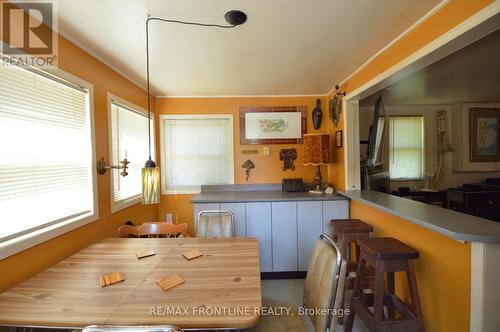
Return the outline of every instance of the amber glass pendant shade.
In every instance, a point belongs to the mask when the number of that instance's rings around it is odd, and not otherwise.
[[[158,167],[143,167],[142,170],[142,204],[158,204],[160,196],[159,186],[160,180],[160,173]]]

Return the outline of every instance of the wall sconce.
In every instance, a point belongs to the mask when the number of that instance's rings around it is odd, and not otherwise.
[[[120,161],[120,166],[113,165],[109,165],[104,159],[105,158],[101,158],[97,163],[97,173],[101,175],[103,175],[110,169],[120,169],[124,170],[120,172],[120,175],[124,177],[128,175],[127,169],[128,167],[129,162],[130,163],[126,158]]]

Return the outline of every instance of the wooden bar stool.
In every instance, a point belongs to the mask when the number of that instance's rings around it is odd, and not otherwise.
[[[335,242],[339,243],[342,253],[342,257],[347,263],[344,290],[342,296],[342,303],[341,308],[345,309],[345,289],[353,289],[355,278],[356,277],[355,273],[357,269],[357,262],[359,258],[359,248],[356,244],[356,239],[369,238],[370,234],[373,230],[372,226],[358,219],[340,219],[336,220],[331,220],[332,236]],[[371,289],[373,286],[373,269],[371,274],[367,273],[363,278],[362,287]],[[344,317],[340,317],[338,321],[339,324],[343,324]],[[351,253],[351,249],[354,245],[354,254]]]
[[[356,240],[360,250],[360,254],[356,278],[351,302],[350,311],[345,328],[346,332],[352,331],[355,314],[359,314],[360,318],[370,331],[403,331],[407,332],[424,331],[424,324],[418,292],[414,270],[410,260],[419,258],[419,252],[396,239],[387,237],[388,238],[365,238]],[[411,300],[411,304],[406,303],[395,295],[395,288],[394,273],[399,271],[406,271]],[[360,281],[366,270],[366,262],[375,268],[374,293],[363,293]],[[384,276],[387,272],[387,290],[384,289]],[[384,303],[388,308],[388,315],[384,314]],[[368,309],[373,305],[373,313]]]
[[[347,263],[347,271],[345,287],[347,289],[353,289],[354,281],[356,277],[351,275],[357,271],[357,264],[359,257],[359,248],[356,243],[356,239],[368,238],[373,230],[372,226],[358,219],[340,219],[338,220],[331,220],[332,234],[333,239],[339,243],[342,251],[343,260],[344,258]],[[353,256],[351,253],[351,245],[354,244],[355,251]]]

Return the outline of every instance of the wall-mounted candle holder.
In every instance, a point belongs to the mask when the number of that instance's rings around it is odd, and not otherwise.
[[[120,175],[124,177],[128,175],[127,169],[128,167],[129,162],[130,163],[126,158],[120,161],[120,165],[110,165],[103,159],[105,158],[101,158],[97,163],[97,168],[96,166],[97,172],[98,174],[103,175],[110,169],[123,169],[120,173]]]

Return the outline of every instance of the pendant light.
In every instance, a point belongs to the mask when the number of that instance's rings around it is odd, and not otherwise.
[[[207,27],[226,28],[233,28],[246,22],[247,16],[244,12],[237,10],[231,10],[225,14],[225,20],[229,25],[208,24],[195,22],[188,22],[176,20],[165,19],[154,17],[148,17],[146,21],[146,47],[147,91],[148,131],[148,138],[149,158],[142,169],[142,204],[158,204],[160,197],[160,176],[159,169],[151,157],[151,106],[150,83],[149,49],[149,22],[154,20],[163,22]]]

